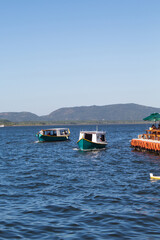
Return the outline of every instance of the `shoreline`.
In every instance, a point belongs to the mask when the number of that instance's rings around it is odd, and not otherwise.
[[[100,122],[95,122],[97,121],[89,122],[73,122],[67,121],[69,122],[47,122],[43,123],[29,122],[20,122],[15,123],[11,122],[5,125],[4,127],[9,127],[26,126],[48,126],[52,125],[57,126],[64,126],[64,125],[68,126],[72,126],[95,125],[135,125],[140,124],[138,125],[148,124],[152,124],[149,122],[145,122],[145,123],[142,121],[116,121]]]

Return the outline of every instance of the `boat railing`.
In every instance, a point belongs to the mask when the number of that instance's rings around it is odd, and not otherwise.
[[[138,138],[141,139],[147,139],[160,141],[160,135],[152,134],[154,133],[148,134],[149,133],[145,134],[142,134],[138,135]]]

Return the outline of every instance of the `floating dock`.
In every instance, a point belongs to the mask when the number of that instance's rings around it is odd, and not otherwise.
[[[131,142],[131,146],[135,148],[137,150],[146,150],[154,152],[160,153],[160,141],[153,140],[137,139],[132,139]]]
[[[142,134],[137,137],[139,138],[132,139],[131,142],[131,146],[135,148],[135,150],[144,151],[144,150],[157,153],[160,154],[160,129],[149,129],[151,130],[146,130],[146,134]]]

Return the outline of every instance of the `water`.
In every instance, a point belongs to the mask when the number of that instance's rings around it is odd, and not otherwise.
[[[95,130],[97,126],[70,126],[71,134],[70,141],[53,143],[37,143],[35,135],[42,127],[7,127],[0,129],[0,235],[0,239],[115,239],[145,239],[160,239],[160,197],[159,193],[160,189],[160,181],[151,181],[149,177],[149,172],[160,175],[160,157],[153,154],[136,152],[131,149],[129,141],[145,130],[149,126],[143,125],[111,125],[107,126],[99,126],[99,130],[105,130],[107,134],[108,145],[106,150],[85,152],[78,151],[76,142],[78,138],[80,130]]]

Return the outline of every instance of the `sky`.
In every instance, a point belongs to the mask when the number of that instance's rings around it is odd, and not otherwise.
[[[39,0],[0,0],[0,84],[1,88],[0,101],[0,112],[17,112],[26,111],[34,113],[40,116],[48,114],[55,110],[64,107],[85,106],[96,105],[100,106],[105,105],[123,103],[133,103],[160,108],[160,19],[160,0],[154,0]]]

